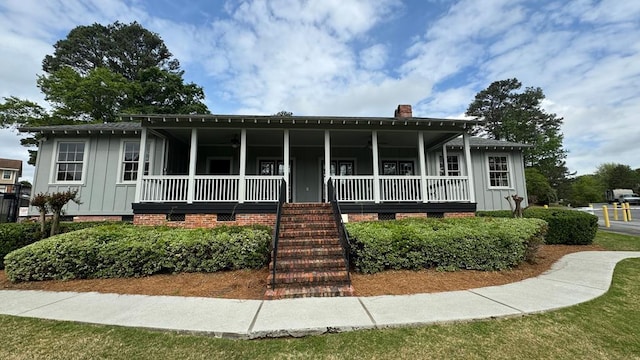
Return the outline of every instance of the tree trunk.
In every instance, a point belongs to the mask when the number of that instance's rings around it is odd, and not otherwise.
[[[46,216],[46,212],[44,211],[40,211],[40,235],[41,239],[45,237],[45,228]]]
[[[59,212],[54,211],[52,220],[50,236],[52,236],[56,235],[58,231],[60,214]]]
[[[521,202],[523,201],[523,197],[520,197],[516,194],[517,195],[513,195],[512,197],[515,203],[515,210],[513,210],[513,216],[517,218],[522,218],[523,216],[523,210],[521,206]]]

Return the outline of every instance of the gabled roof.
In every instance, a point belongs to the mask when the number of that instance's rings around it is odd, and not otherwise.
[[[502,149],[500,150],[517,149],[529,148],[533,146],[532,145],[514,142],[476,137],[470,137],[469,143],[472,148],[483,149]],[[457,138],[450,141],[446,144],[448,148],[463,148],[463,138]]]
[[[18,172],[18,176],[21,176],[22,172],[22,160],[6,159],[0,158],[0,169],[15,170],[19,171]]]

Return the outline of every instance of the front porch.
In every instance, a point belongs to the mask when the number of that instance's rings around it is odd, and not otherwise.
[[[308,117],[184,115],[166,116],[142,116],[130,119],[141,121],[140,153],[137,157],[135,199],[132,205],[134,215],[150,214],[157,222],[165,214],[168,221],[195,223],[221,220],[242,223],[253,221],[269,223],[276,211],[281,183],[286,186],[284,203],[327,202],[327,182],[331,181],[343,213],[366,219],[408,215],[442,216],[473,213],[476,205],[468,131],[471,120],[415,118]],[[453,149],[446,143],[461,136],[463,145]],[[257,220],[249,215],[266,215]]]

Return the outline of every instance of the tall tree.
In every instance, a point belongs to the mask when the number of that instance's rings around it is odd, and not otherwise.
[[[544,111],[541,107],[541,103],[545,96],[541,88],[528,87],[521,91],[522,83],[515,78],[493,82],[485,89],[476,94],[474,101],[470,104],[466,112],[467,116],[474,116],[484,121],[484,124],[477,127],[472,131],[473,134],[495,139],[518,142],[533,145],[524,151],[525,166],[538,169],[555,189],[566,181],[569,174],[565,161],[566,153],[562,146],[563,136],[560,129],[563,119]]]
[[[136,22],[129,24],[115,23],[108,25],[95,24],[88,26],[78,26],[71,31],[66,38],[59,41],[54,45],[54,53],[44,58],[42,67],[45,73],[38,78],[38,85],[48,101],[52,103],[55,115],[63,117],[70,117],[77,120],[107,122],[116,121],[118,113],[208,113],[202,88],[192,83],[185,84],[179,62],[175,59],[159,36],[147,30]]]
[[[597,167],[595,175],[605,189],[609,189],[624,188],[637,190],[640,186],[640,174],[636,171],[632,170],[630,166],[621,164],[611,163],[604,163]]]
[[[194,83],[185,83],[179,62],[169,51],[159,35],[145,29],[137,23],[125,24],[116,22],[109,25],[94,24],[89,26],[79,26],[70,31],[66,38],[58,41],[54,46],[54,54],[45,56],[42,66],[44,74],[40,75],[37,82],[52,110],[48,111],[36,103],[15,97],[6,97],[0,104],[0,127],[4,127],[72,124],[76,122],[110,122],[118,120],[117,113],[165,114],[170,113],[180,114],[209,113],[208,107],[204,103],[204,90]],[[29,147],[38,146],[38,134],[21,140],[22,144]],[[29,164],[35,164],[36,150],[30,150]]]

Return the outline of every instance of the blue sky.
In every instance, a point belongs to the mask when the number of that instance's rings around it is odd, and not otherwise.
[[[0,4],[0,97],[14,95],[46,104],[36,85],[43,57],[53,51],[52,45],[77,25],[137,21],[146,28],[159,34],[185,70],[185,79],[203,86],[211,112],[223,114],[271,114],[284,109],[299,115],[391,116],[397,104],[413,104],[414,116],[461,117],[476,93],[494,81],[516,77],[526,86],[542,87],[547,97],[543,108],[564,118],[565,148],[569,151],[567,166],[579,174],[593,173],[601,163],[616,162],[639,168],[640,115],[640,1],[596,0],[552,1],[478,0],[376,0],[179,1],[159,0],[3,0]],[[0,157],[27,159],[27,151],[19,145],[18,137],[8,129],[0,132]],[[25,168],[25,178],[32,178],[33,166]]]

